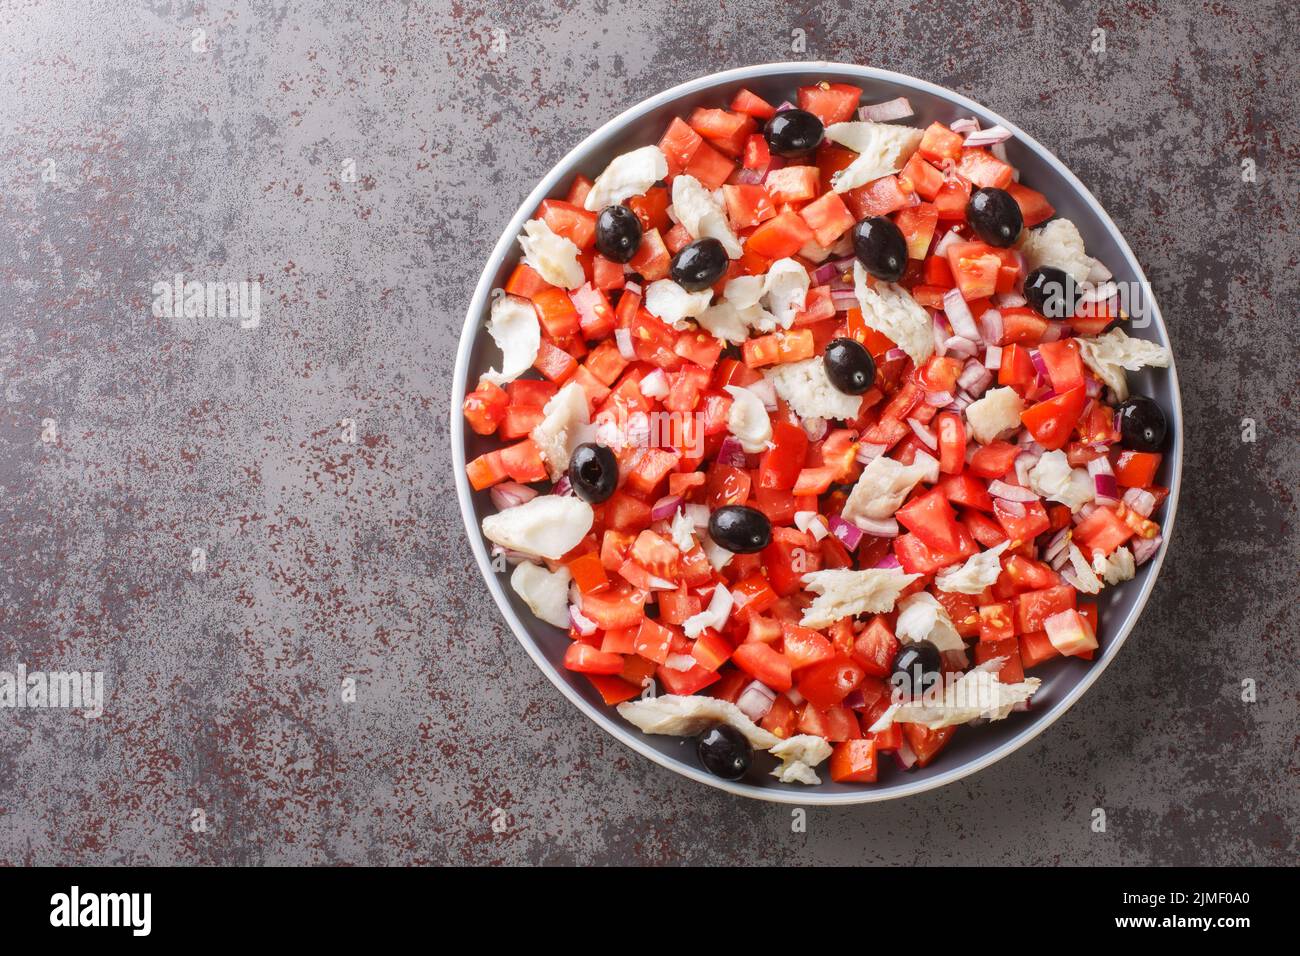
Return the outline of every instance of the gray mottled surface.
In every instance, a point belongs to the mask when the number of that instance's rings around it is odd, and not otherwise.
[[[390,3],[57,3],[0,2],[0,531],[0,668],[104,669],[110,698],[97,722],[62,711],[0,711],[0,863],[638,862],[1277,863],[1295,859],[1297,784],[1297,302],[1297,7],[1289,3],[742,2]],[[454,344],[480,263],[531,184],[588,130],[655,90],[723,67],[802,57],[883,65],[953,87],[1014,119],[1068,162],[1120,223],[1162,301],[1184,381],[1188,453],[1179,530],[1155,596],[1114,667],[1060,723],[993,769],[904,803],[809,813],[807,833],[791,834],[791,808],[738,801],[679,779],[602,736],[543,679],[504,627],[473,567],[455,505],[446,426]],[[243,330],[236,320],[155,318],[150,287],[180,272],[190,278],[262,281],[261,327]],[[1258,682],[1258,702],[1240,701],[1244,678]],[[358,680],[356,703],[339,700],[346,677]],[[806,30],[807,53],[790,52],[793,29]],[[1095,807],[1107,810],[1107,832],[1089,829]],[[207,550],[207,570],[191,571],[192,548]],[[1242,182],[1241,160],[1255,161],[1256,182]],[[1089,50],[1103,28],[1105,57]]]

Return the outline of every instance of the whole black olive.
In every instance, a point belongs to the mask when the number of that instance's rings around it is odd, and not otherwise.
[[[824,355],[824,363],[827,376],[836,389],[849,395],[861,395],[872,387],[876,374],[876,365],[870,352],[858,341],[848,338],[836,338],[827,345]]]
[[[1009,247],[1016,241],[1023,227],[1023,215],[1017,202],[1007,191],[994,187],[983,187],[973,192],[967,206],[967,219],[981,239],[992,246]]]
[[[906,270],[908,262],[907,244],[900,230],[894,222],[883,216],[878,216],[859,221],[852,230],[854,252],[857,259],[872,276],[887,282],[894,282],[901,278]]]
[[[697,752],[701,763],[710,773],[728,780],[738,779],[744,775],[751,765],[753,753],[752,746],[742,732],[727,724],[718,724],[704,730],[697,736]]]
[[[1164,446],[1167,435],[1167,421],[1162,409],[1157,402],[1144,396],[1132,396],[1117,408],[1120,420],[1122,443],[1126,448],[1144,452],[1156,452]]]
[[[598,504],[610,498],[616,489],[618,481],[618,464],[615,456],[609,448],[593,443],[585,443],[577,446],[572,453],[568,473],[571,486],[577,496],[591,504]]]
[[[750,507],[738,505],[728,505],[719,508],[710,515],[708,530],[713,541],[728,551],[745,554],[761,551],[771,542],[771,525],[769,519],[762,512]]]
[[[896,656],[890,681],[894,688],[902,697],[913,698],[919,696],[941,678],[941,655],[936,645],[926,639],[904,645]]]
[[[1082,291],[1071,275],[1060,269],[1049,266],[1042,266],[1028,273],[1024,283],[1024,295],[1030,306],[1046,318],[1053,319],[1064,319],[1072,317],[1077,309]]]
[[[799,155],[813,150],[821,143],[824,133],[824,127],[820,119],[812,113],[796,108],[792,108],[778,113],[769,120],[764,129],[764,135],[771,152],[782,157]]]
[[[722,277],[728,267],[728,256],[720,241],[713,238],[701,238],[683,247],[671,260],[670,273],[673,281],[689,292],[697,292],[710,287]]]
[[[634,257],[640,245],[643,231],[640,221],[634,211],[624,205],[611,205],[604,208],[597,217],[596,226],[595,244],[597,252],[609,260],[620,263],[626,263]]]

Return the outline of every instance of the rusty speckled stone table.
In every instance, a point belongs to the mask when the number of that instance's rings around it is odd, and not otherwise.
[[[1296,4],[1209,2],[618,2],[509,3],[9,2],[0,4],[0,532],[0,668],[103,670],[108,697],[97,721],[67,711],[0,709],[0,863],[220,863],[1257,863],[1294,861],[1297,814],[1297,358],[1294,304],[1299,298]],[[480,263],[532,183],[589,130],[651,92],[719,68],[792,58],[847,60],[895,69],[948,85],[1011,117],[1063,157],[1115,217],[1151,278],[1166,315],[1184,383],[1188,455],[1179,530],[1153,599],[1114,667],[1061,722],[997,767],[907,802],[809,813],[806,833],[792,833],[790,807],[737,801],[652,766],[593,728],[536,670],[504,626],[473,567],[454,500],[447,427],[453,348]],[[157,315],[155,284],[185,279],[261,282],[259,321]],[[1093,831],[1094,807],[1106,810],[1106,832]]]

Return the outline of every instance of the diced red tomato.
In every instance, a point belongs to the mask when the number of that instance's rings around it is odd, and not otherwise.
[[[809,112],[821,119],[824,125],[848,121],[855,117],[862,90],[852,85],[824,83],[799,88],[797,96],[799,108]]]
[[[767,120],[776,115],[776,109],[760,97],[746,89],[742,89],[734,95],[730,107],[733,111],[747,114],[759,120]]]
[[[1058,450],[1066,444],[1082,412],[1086,399],[1085,388],[1081,385],[1030,407],[1021,414],[1021,421],[1039,443],[1048,450]]]
[[[1087,549],[1109,555],[1128,540],[1135,532],[1110,506],[1103,506],[1095,509],[1074,528],[1073,540],[1082,549]]]
[[[781,654],[768,645],[754,642],[747,642],[736,648],[733,654],[733,660],[737,667],[777,692],[784,692],[793,686],[792,671],[789,661]]]
[[[850,740],[837,744],[832,751],[829,768],[831,779],[836,782],[872,783],[877,780],[878,769],[876,740]]]
[[[963,137],[949,129],[945,124],[935,121],[925,130],[918,148],[920,155],[934,162],[939,162],[946,159],[955,161],[959,159],[963,146]]]
[[[1074,609],[1077,596],[1076,590],[1066,584],[1040,590],[1027,592],[1016,597],[1018,630],[1023,634],[1043,630],[1046,619],[1062,611]]]
[[[850,658],[840,657],[814,664],[803,669],[797,683],[798,692],[818,709],[825,709],[837,705],[851,692],[861,684],[866,672]]]
[[[773,260],[792,256],[800,250],[805,244],[814,239],[814,232],[796,211],[786,211],[762,223],[749,237],[746,247],[749,252]]]
[[[584,643],[574,642],[569,645],[564,656],[564,665],[567,669],[588,674],[617,675],[623,670],[624,662],[623,655],[603,652]]]
[[[800,209],[800,215],[812,231],[816,242],[823,247],[830,247],[843,234],[854,225],[855,220],[838,194],[831,191]]]
[[[1118,453],[1114,465],[1115,478],[1118,485],[1129,488],[1146,488],[1154,483],[1155,477],[1163,456],[1159,453],[1124,450]]]

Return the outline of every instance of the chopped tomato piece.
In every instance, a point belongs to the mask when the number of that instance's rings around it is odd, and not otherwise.
[[[733,111],[745,113],[759,120],[767,120],[776,115],[776,109],[765,100],[746,89],[741,88],[733,98],[730,107]]]
[[[795,670],[835,658],[835,653],[830,641],[816,630],[789,623],[782,623],[782,652],[789,662],[792,669]]]
[[[1146,488],[1153,484],[1163,456],[1159,453],[1124,450],[1119,452],[1114,463],[1114,471],[1117,484],[1123,487],[1134,488]]]
[[[948,128],[945,124],[935,121],[925,130],[918,148],[920,155],[932,161],[941,161],[946,159],[955,161],[960,158],[964,141],[962,136]]]
[[[873,739],[849,740],[835,745],[830,760],[829,771],[832,780],[838,782],[869,783],[876,781],[878,772],[877,751],[877,742]]]
[[[758,226],[748,239],[746,246],[748,252],[773,260],[793,256],[808,242],[814,239],[813,231],[796,211],[786,211]]]
[[[587,644],[575,642],[569,645],[564,654],[564,665],[567,669],[583,673],[607,675],[617,675],[623,670],[624,662],[623,655],[603,652]]]
[[[1108,505],[1097,508],[1076,525],[1073,534],[1074,542],[1082,549],[1088,549],[1108,555],[1134,535],[1133,529]]]
[[[956,520],[956,516],[941,488],[937,487],[916,496],[896,513],[895,518],[931,548],[948,553],[957,551],[960,547],[960,528]]]
[[[865,676],[865,671],[848,657],[839,657],[809,666],[802,671],[797,683],[799,693],[815,707],[823,710],[837,705],[851,692],[861,684]]]
[[[1016,598],[1018,629],[1023,634],[1043,630],[1046,619],[1062,611],[1074,609],[1077,597],[1076,590],[1066,584],[1021,594]]]
[[[1067,443],[1082,413],[1086,399],[1085,388],[1081,385],[1045,401],[1036,404],[1025,410],[1021,415],[1022,422],[1038,442],[1049,450],[1058,450]]]
[[[821,119],[824,125],[848,121],[855,118],[858,105],[862,92],[860,88],[847,84],[821,82],[813,86],[799,87],[797,95],[799,108],[811,113]]]
[[[789,661],[781,654],[767,644],[752,642],[747,642],[736,648],[732,658],[737,667],[777,692],[784,692],[793,686],[792,671]]]
[[[829,192],[799,210],[801,216],[813,232],[815,241],[823,247],[830,247],[843,234],[854,225],[855,220],[839,195],[833,192]]]

